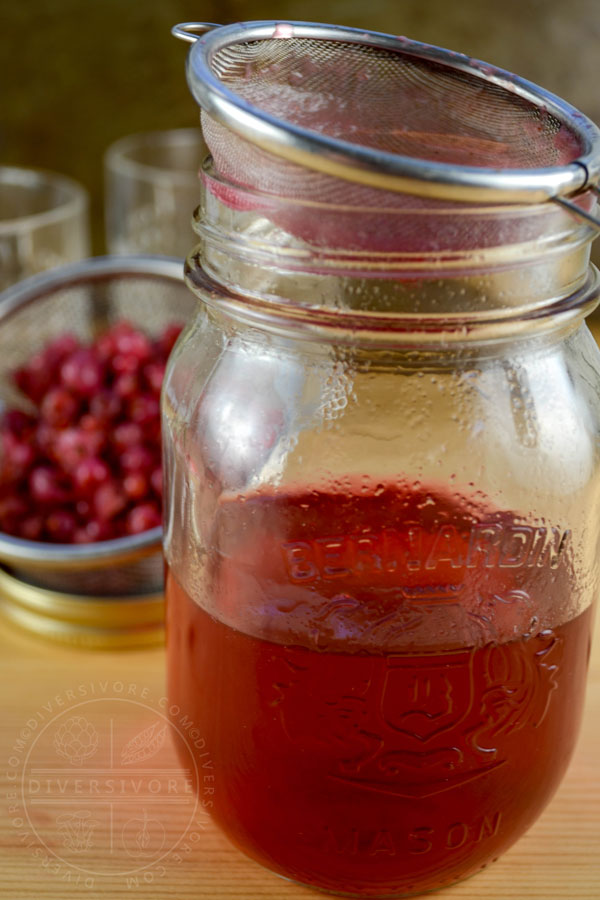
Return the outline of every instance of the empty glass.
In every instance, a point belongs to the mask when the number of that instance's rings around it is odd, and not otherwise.
[[[24,278],[55,266],[80,259],[89,255],[88,196],[83,187],[66,177],[55,173],[11,167],[0,167],[0,290]]]
[[[140,252],[185,256],[193,239],[191,222],[193,211],[200,201],[199,166],[207,151],[199,129],[179,129],[129,135],[110,146],[105,156],[105,189],[106,241],[109,252],[118,254]]]

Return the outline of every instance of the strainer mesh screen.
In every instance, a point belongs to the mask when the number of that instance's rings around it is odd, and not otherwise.
[[[216,53],[212,61],[213,72],[230,91],[260,110],[289,123],[334,138],[386,152],[441,163],[503,169],[548,167],[567,164],[581,155],[580,141],[570,128],[541,107],[484,78],[403,53],[400,43],[398,52],[360,44],[305,38],[259,40],[231,45]]]

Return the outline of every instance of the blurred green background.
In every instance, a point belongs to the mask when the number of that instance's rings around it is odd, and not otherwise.
[[[532,79],[574,103],[595,120],[600,122],[600,0],[384,0],[328,0],[278,0],[218,0],[27,0],[15,3],[1,0],[0,59],[3,71],[0,128],[0,163],[41,167],[67,173],[84,184],[91,193],[94,252],[104,252],[102,157],[107,146],[117,138],[131,132],[196,125],[198,118],[196,106],[187,90],[184,73],[186,46],[169,35],[173,23],[194,20],[231,22],[243,19],[290,18],[334,22],[398,33],[477,56]]]

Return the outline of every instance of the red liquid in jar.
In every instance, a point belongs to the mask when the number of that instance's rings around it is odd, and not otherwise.
[[[465,501],[459,505],[439,493],[380,488],[374,492],[351,495],[319,493],[258,495],[221,504],[215,530],[220,551],[208,563],[207,611],[186,593],[172,572],[167,572],[169,696],[202,736],[197,789],[203,803],[227,835],[248,855],[289,878],[335,892],[377,897],[431,890],[469,875],[500,855],[538,816],[564,774],[578,731],[589,651],[591,610],[568,615],[573,587],[568,534],[521,524],[514,517]]]

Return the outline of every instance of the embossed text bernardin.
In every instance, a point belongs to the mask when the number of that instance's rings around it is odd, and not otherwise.
[[[357,576],[450,569],[496,568],[507,569],[542,567],[558,568],[570,540],[570,531],[554,528],[479,523],[466,532],[458,530],[454,525],[445,524],[430,533],[417,524],[407,523],[397,529],[385,529],[377,533],[336,535],[282,544],[283,557],[290,580],[299,584],[322,579],[331,580]]]

